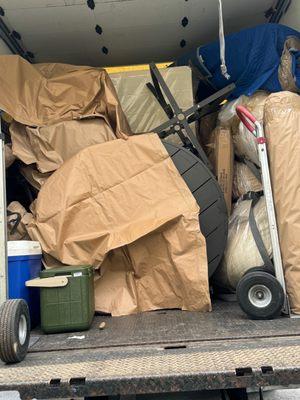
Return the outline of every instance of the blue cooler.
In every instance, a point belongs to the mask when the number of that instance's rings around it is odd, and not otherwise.
[[[39,288],[31,288],[25,286],[25,281],[39,277],[41,269],[41,265],[42,251],[39,242],[31,241],[8,241],[7,247],[8,251],[8,294],[10,299],[23,299],[27,301],[29,307],[31,319],[32,327],[38,325],[40,321],[40,305]]]

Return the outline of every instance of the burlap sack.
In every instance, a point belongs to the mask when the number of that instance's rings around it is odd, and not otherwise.
[[[214,275],[214,280],[218,285],[227,289],[234,290],[242,276],[251,268],[264,265],[260,254],[253,237],[249,222],[249,214],[251,203],[249,200],[240,200],[235,206],[229,222],[229,229],[227,245],[222,262],[221,263]],[[272,249],[265,200],[263,196],[256,205],[254,209],[254,216],[263,241],[270,258],[272,255]]]
[[[286,283],[292,311],[298,314],[300,313],[300,173],[300,99],[299,95],[289,92],[273,93],[267,100],[265,106],[265,131],[267,139],[274,198],[280,239],[280,243],[285,273]]]
[[[239,119],[236,113],[236,107],[239,105],[244,105],[247,101],[247,96],[242,95],[238,98],[231,101],[227,102],[224,104],[219,112],[218,117],[217,124],[225,128],[231,128],[232,131],[236,131],[238,127],[239,123]]]
[[[233,138],[235,149],[236,154],[245,157],[256,165],[260,165],[255,138],[251,132],[246,128],[242,122],[239,122],[238,129],[232,129]],[[265,102],[269,94],[263,91],[258,91],[251,96],[246,97],[244,102],[242,103],[256,118],[259,122],[263,124],[264,114],[264,108]]]
[[[262,183],[258,180],[250,169],[245,163],[236,161],[234,164],[233,188],[233,196],[236,200],[245,194],[250,191],[257,192],[262,190]]]
[[[35,208],[35,219],[27,228],[32,239],[40,242],[43,250],[63,263],[72,265],[89,264],[101,270],[96,285],[96,300],[97,310],[119,315],[162,308],[175,308],[206,311],[210,309],[206,249],[205,240],[200,231],[198,215],[199,208],[193,196],[186,185],[157,135],[148,134],[139,136],[133,136],[126,140],[116,140],[86,148],[67,161],[49,178],[40,191]]]
[[[218,124],[222,127],[229,127],[231,130],[236,154],[240,156],[245,157],[257,165],[260,165],[257,151],[257,147],[254,136],[248,130],[240,121],[236,113],[236,107],[239,105],[243,105],[256,117],[259,122],[263,123],[264,107],[265,102],[268,96],[268,93],[264,91],[258,91],[251,96],[241,96],[237,99],[224,105],[218,116]]]
[[[292,49],[300,52],[300,39],[296,37],[289,37],[285,42],[284,49],[282,53],[281,58],[280,64],[278,70],[278,76],[282,89],[282,90],[294,92],[299,93],[300,91],[295,82],[295,79],[292,72],[293,70],[293,65],[292,57],[290,51]]]

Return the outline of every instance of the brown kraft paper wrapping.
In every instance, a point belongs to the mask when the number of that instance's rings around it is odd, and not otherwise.
[[[285,273],[286,282],[291,308],[294,313],[300,314],[300,173],[300,99],[299,95],[289,92],[280,92],[269,96],[265,105],[265,132],[267,137],[267,141],[275,205],[280,239],[280,243]]]
[[[84,148],[93,145],[116,139],[116,137],[110,126],[101,118],[79,120],[63,121],[49,126],[37,127],[26,126],[16,122],[13,122],[10,127],[10,132],[13,145],[13,154],[26,164],[31,164],[35,163],[37,168],[41,173],[45,173],[53,171],[60,167],[63,163]]]
[[[300,51],[300,39],[296,37],[289,37],[285,42],[283,51],[281,57],[280,64],[278,70],[278,78],[283,91],[284,90],[299,93],[300,91],[296,84],[295,79],[292,72],[293,70],[291,49],[298,51]]]
[[[163,308],[180,308],[186,310],[196,310],[207,311],[211,309],[208,282],[206,247],[205,240],[200,231],[198,216],[199,207],[157,135],[147,134],[131,137],[127,141],[117,140],[86,148],[65,163],[49,178],[40,191],[35,207],[35,219],[28,227],[29,234],[33,240],[38,240],[46,253],[63,263],[72,265],[91,264],[98,270],[96,282],[96,309],[116,315],[121,315]]]
[[[21,166],[20,164],[19,170],[20,172],[31,186],[38,191],[40,190],[42,186],[51,175],[51,173],[42,173],[38,171],[35,165],[36,164],[26,165],[22,164]]]
[[[29,236],[27,232],[27,225],[32,218],[32,214],[26,211],[26,210],[18,201],[13,201],[7,206],[7,210],[14,214],[8,215],[7,220],[7,236],[8,240],[30,240]],[[21,219],[17,226],[14,228],[17,213]]]
[[[12,149],[11,144],[5,144],[4,148],[5,152],[5,167],[6,169],[10,167],[14,162],[16,158],[12,151]]]
[[[47,64],[31,64],[23,58],[13,55],[1,55],[0,60],[0,83],[2,94],[0,101],[0,108],[12,116],[14,120],[25,125],[36,126],[50,125],[57,122],[92,117],[103,117],[119,139],[126,137],[130,130],[128,123],[119,103],[113,84],[105,70],[98,68],[51,63]]]

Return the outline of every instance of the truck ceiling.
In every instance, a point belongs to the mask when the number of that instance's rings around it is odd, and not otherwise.
[[[135,64],[172,60],[190,49],[218,38],[218,0],[0,0],[3,21],[16,35],[17,40],[21,40],[26,49],[34,54],[34,62],[59,62],[97,66],[107,66]],[[225,34],[266,22],[265,13],[273,4],[273,0],[223,0],[223,13]]]

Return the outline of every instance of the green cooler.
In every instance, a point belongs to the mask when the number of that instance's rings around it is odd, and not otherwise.
[[[41,324],[42,330],[46,333],[53,333],[86,330],[90,328],[93,318],[95,310],[94,297],[94,281],[93,268],[90,266],[79,266],[77,267],[72,266],[45,270],[40,273],[40,279],[41,317]],[[46,288],[43,284],[43,278],[47,283]]]

